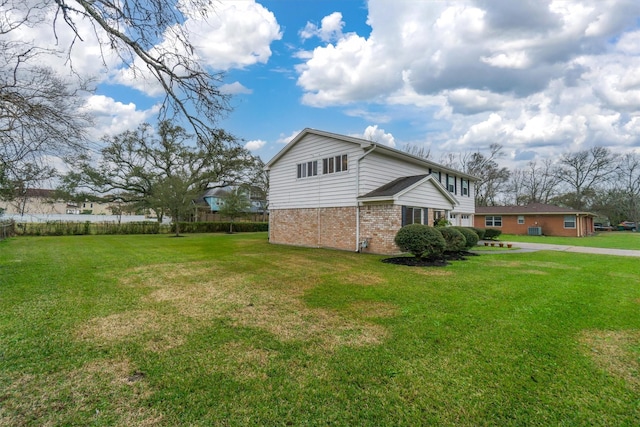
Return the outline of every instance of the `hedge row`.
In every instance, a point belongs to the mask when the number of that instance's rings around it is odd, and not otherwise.
[[[93,234],[97,235],[114,234],[152,234],[169,233],[168,227],[152,221],[119,223],[111,222],[90,223],[92,222],[73,222],[53,221],[42,223],[18,223],[16,227],[16,234],[26,236],[52,236],[75,235],[89,235]]]
[[[15,234],[25,236],[57,236],[70,235],[145,234],[166,234],[175,232],[175,225],[171,226],[152,221],[119,223],[111,222],[92,223],[88,222],[70,222],[55,221],[43,223],[18,223],[15,227]],[[230,222],[180,222],[180,233],[205,233],[228,232],[230,228]],[[268,222],[238,222],[233,224],[233,232],[251,232],[268,231]]]
[[[231,222],[180,222],[179,225],[180,233],[206,233],[227,232],[230,230]],[[268,222],[234,222],[232,225],[233,232],[261,232],[268,231]],[[172,224],[171,228],[172,232],[175,232],[175,226]]]

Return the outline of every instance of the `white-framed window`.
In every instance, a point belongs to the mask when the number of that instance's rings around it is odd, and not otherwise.
[[[501,227],[502,225],[502,217],[500,216],[486,216],[485,219],[485,226],[488,227]]]
[[[318,161],[311,161],[308,162],[297,164],[297,178],[304,178],[318,175]]]
[[[517,218],[517,223],[520,224],[520,225],[525,224],[525,219],[524,215],[519,215]]]
[[[469,180],[465,180],[463,179],[461,180],[462,188],[462,195],[465,196],[469,196]]]
[[[571,229],[575,229],[576,227],[576,219],[575,215],[565,215],[564,218],[564,228]]]
[[[402,222],[403,226],[413,224],[424,224],[426,219],[426,209],[421,208],[404,206],[403,209],[403,217]]]
[[[322,174],[328,174],[346,171],[348,170],[348,159],[347,154],[341,154],[343,155],[334,156],[323,159],[323,167]]]

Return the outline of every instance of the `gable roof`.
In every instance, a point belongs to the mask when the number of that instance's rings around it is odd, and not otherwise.
[[[398,178],[362,196],[358,197],[358,201],[371,201],[396,199],[405,193],[419,186],[428,181],[430,181],[439,192],[454,205],[460,204],[455,197],[431,174],[417,175]]]
[[[421,157],[415,156],[400,150],[399,150],[364,139],[309,128],[305,128],[266,164],[266,170],[268,170],[293,147],[306,136],[310,134],[334,139],[353,144],[357,144],[363,149],[369,149],[374,148],[376,152],[384,155],[402,160],[406,162],[419,165],[426,168],[430,168],[445,172],[449,172],[456,175],[472,181],[478,181],[477,177],[469,175],[457,170],[449,168]]]
[[[541,215],[560,214],[578,214],[592,216],[596,216],[595,214],[585,211],[581,211],[570,208],[561,207],[554,205],[539,203],[534,203],[524,206],[476,206],[475,211],[477,215],[495,214],[508,215],[516,215],[537,214]]]

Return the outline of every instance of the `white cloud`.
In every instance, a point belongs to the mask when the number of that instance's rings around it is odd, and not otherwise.
[[[239,82],[235,82],[230,84],[225,84],[220,86],[219,90],[224,94],[228,94],[232,95],[237,94],[251,94],[253,91],[247,88]]]
[[[217,71],[227,71],[231,69],[240,69],[260,63],[266,63],[272,54],[270,46],[273,41],[281,39],[282,33],[274,15],[261,5],[251,1],[229,1],[212,3],[207,20],[199,19],[199,15],[194,14],[182,24],[182,28],[169,28],[165,31],[163,40],[153,48],[154,52],[164,52],[191,57],[199,62],[204,68]],[[117,83],[132,87],[150,96],[158,96],[163,93],[163,89],[150,73],[148,68],[137,58],[134,62],[135,67],[120,69],[115,78]],[[189,33],[190,41],[196,49],[192,54],[187,47],[176,41],[174,31],[182,29]]]
[[[277,143],[284,144],[286,144],[290,142],[299,134],[300,134],[301,130],[296,130],[291,133],[291,134],[287,136],[284,134],[280,134],[280,137],[278,138]]]
[[[315,36],[319,37],[323,41],[327,42],[339,39],[342,37],[342,30],[345,24],[342,19],[342,14],[339,12],[335,12],[322,19],[320,27],[310,22],[307,23],[304,29],[300,31],[300,35],[303,40],[311,38]]]
[[[266,141],[262,140],[251,140],[253,141],[248,141],[244,146],[247,150],[251,151],[255,151],[260,149],[266,145]]]
[[[209,18],[206,22],[201,20],[189,19],[184,25],[192,37],[192,41],[200,58],[209,66],[218,70],[227,70],[233,68],[243,68],[258,63],[266,63],[271,55],[270,45],[273,41],[281,39],[282,35],[274,14],[261,5],[250,0],[235,1],[213,2],[209,14]]]
[[[395,140],[392,134],[386,133],[384,129],[380,129],[377,125],[370,126],[369,125],[365,130],[362,135],[352,135],[354,136],[368,140],[376,143],[385,145],[391,147],[396,147]]]
[[[103,95],[93,95],[88,98],[83,109],[94,117],[94,125],[90,134],[90,139],[97,141],[105,135],[115,135],[125,131],[135,129],[138,125],[151,119],[158,113],[158,106],[155,106],[148,110],[138,110],[134,103],[122,103]]]

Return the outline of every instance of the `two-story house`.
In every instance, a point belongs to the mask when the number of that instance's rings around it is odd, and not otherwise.
[[[398,150],[366,140],[312,129],[305,129],[266,164],[270,179],[269,202],[269,238],[271,243],[330,248],[388,254],[400,252],[393,240],[401,226],[413,223],[433,225],[442,216],[455,225],[473,226],[475,177]]]

